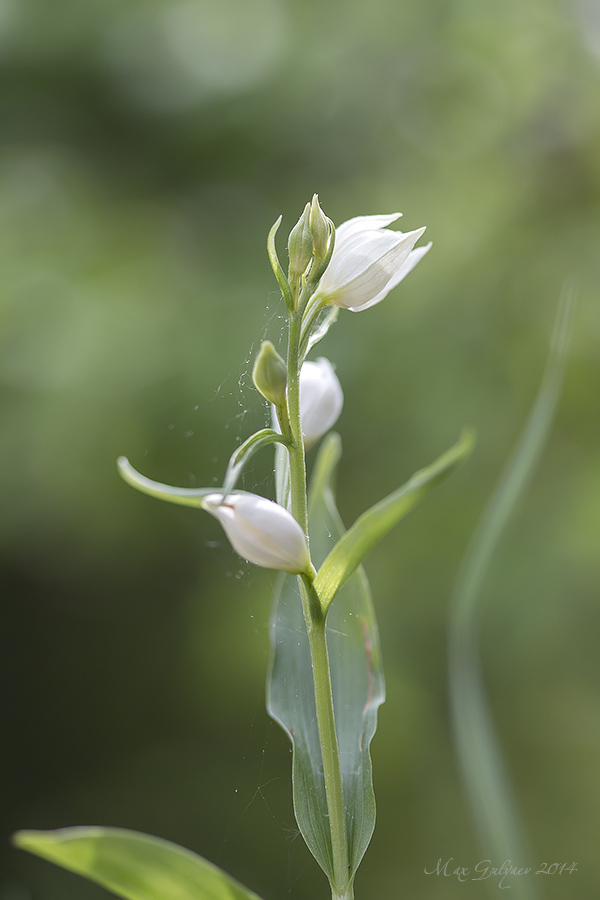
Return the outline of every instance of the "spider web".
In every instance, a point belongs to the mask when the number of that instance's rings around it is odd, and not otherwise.
[[[257,830],[265,834],[264,869],[275,854],[286,854],[284,884],[273,885],[277,895],[296,896],[294,889],[311,859],[300,838],[291,803],[289,745],[265,711],[264,681],[258,689],[254,704],[242,721],[238,721],[239,763],[231,776],[229,794],[222,798],[221,806],[228,810],[223,835],[215,835],[217,852],[211,854],[211,861],[227,870],[236,867],[238,858],[245,855],[245,834]],[[271,310],[267,307],[263,326],[237,369],[228,372],[207,397],[169,420],[152,447],[152,456],[158,447],[162,458],[175,457],[173,480],[183,487],[220,487],[230,454],[253,432],[270,424],[270,409],[254,388],[251,371],[261,342],[268,337],[283,354],[287,324],[279,298]],[[206,526],[188,516],[188,522],[202,534],[203,555],[212,554],[211,563],[222,568],[224,578],[223,593],[237,607],[239,628],[247,628],[245,640],[261,658],[263,674],[266,678],[268,614],[262,601],[258,607],[255,577],[263,588],[272,592],[277,575],[257,568],[236,556],[216,521],[211,531],[214,537],[206,538]],[[267,451],[252,458],[236,487],[274,498],[273,454]],[[201,424],[206,421],[217,421],[216,430],[204,434]],[[269,753],[272,740],[275,753]]]

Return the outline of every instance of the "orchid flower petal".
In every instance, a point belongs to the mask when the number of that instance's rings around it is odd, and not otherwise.
[[[325,303],[358,311],[374,305],[382,300],[414,267],[430,248],[431,243],[425,248],[413,249],[416,242],[424,232],[424,228],[405,233],[387,230],[386,226],[397,220],[401,213],[355,217],[342,224],[336,231],[336,241],[330,262],[319,283],[318,293]]]
[[[237,492],[224,496],[220,493],[213,493],[203,498],[203,508],[218,519],[235,551],[243,558],[261,567],[280,570],[295,574],[306,573],[311,565],[306,538],[300,525],[286,509],[273,501],[252,493]]]
[[[300,375],[300,409],[304,442],[307,449],[311,446],[333,427],[341,412],[343,405],[343,393],[340,383],[330,362],[325,358],[321,357],[316,362],[308,361],[303,364]]]

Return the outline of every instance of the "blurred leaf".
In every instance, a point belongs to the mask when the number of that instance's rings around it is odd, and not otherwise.
[[[372,836],[375,822],[375,803],[369,746],[376,729],[378,708],[383,701],[385,692],[378,633],[367,578],[360,568],[346,583],[327,619],[327,635],[336,725],[342,774],[351,875],[355,873]],[[271,619],[272,658],[268,682],[267,710],[291,738],[293,746],[293,792],[295,812],[299,827],[312,853],[328,876],[332,878],[332,860],[321,752],[318,734],[309,644],[296,579],[286,575],[281,579]],[[344,532],[335,504],[332,481],[341,452],[339,436],[330,434],[323,443],[315,467],[309,498],[309,526],[313,559],[320,564],[332,545]]]
[[[98,883],[126,900],[260,900],[257,896],[201,857],[177,845],[161,839],[128,830],[98,827],[78,827],[47,832],[21,831],[12,838],[17,846]]]
[[[428,491],[451,473],[471,452],[474,442],[473,431],[465,430],[457,443],[428,467],[415,473],[407,483],[362,514],[332,549],[320,568],[314,584],[325,613],[340,588],[376,545],[410,510]]]
[[[522,835],[508,777],[490,713],[484,687],[478,648],[478,626],[483,598],[482,587],[492,559],[506,526],[538,463],[549,433],[561,390],[571,318],[572,296],[565,292],[557,315],[554,338],[542,384],[516,450],[482,518],[465,558],[456,584],[449,626],[449,686],[455,746],[463,778],[484,853],[492,858],[512,859],[527,866],[525,841]],[[518,900],[530,900],[538,895],[532,881],[518,877],[511,884]]]

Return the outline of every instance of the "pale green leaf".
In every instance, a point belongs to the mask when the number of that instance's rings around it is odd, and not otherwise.
[[[375,822],[375,803],[369,747],[376,728],[378,708],[384,699],[384,684],[378,633],[368,583],[361,568],[346,583],[326,621],[336,727],[341,764],[351,876],[355,873],[371,838]],[[268,711],[290,736],[293,746],[293,795],[295,812],[299,827],[311,851],[327,875],[333,879],[331,847],[321,753],[317,728],[309,645],[296,579],[286,575],[281,580],[271,620],[271,664],[268,685]],[[318,564],[326,556],[333,542],[343,534],[343,527],[335,505],[331,484],[340,454],[340,443],[337,435],[329,435],[324,441],[314,470],[309,501],[309,529],[311,537],[311,553]]]
[[[125,900],[260,900],[256,895],[203,858],[177,845],[158,838],[123,829],[96,827],[76,827],[47,832],[21,831],[13,837],[15,845],[96,882]]]
[[[519,860],[519,865],[527,865],[528,856],[508,776],[488,705],[479,655],[478,627],[484,600],[483,585],[492,560],[508,523],[537,465],[549,434],[561,390],[572,315],[572,294],[566,291],[558,312],[552,346],[542,384],[515,452],[486,509],[462,564],[455,588],[449,626],[449,688],[455,745],[463,778],[483,852],[492,858]],[[510,885],[517,900],[533,900],[538,896],[535,883],[532,879],[514,878]]]
[[[193,489],[172,487],[152,480],[142,475],[133,468],[125,456],[120,456],[117,461],[118,470],[122,478],[129,484],[141,492],[153,497],[177,504],[202,508],[202,502],[204,497],[218,490],[214,488],[203,488]]]
[[[449,475],[471,452],[474,442],[474,433],[466,429],[457,443],[428,467],[415,473],[407,483],[362,514],[332,549],[319,569],[314,585],[325,613],[339,589],[373,549],[429,490]]]
[[[234,488],[243,470],[255,453],[266,446],[274,443],[278,443],[286,445],[290,443],[289,438],[270,428],[265,428],[252,435],[244,441],[242,445],[235,450],[229,461],[223,483],[222,491],[224,495],[228,495]]]
[[[202,508],[204,496],[216,493],[231,494],[244,468],[257,451],[273,443],[289,444],[288,438],[271,428],[265,428],[250,436],[240,447],[236,448],[229,461],[222,488],[217,487],[205,488],[180,488],[153,481],[135,470],[126,457],[122,456],[117,459],[118,471],[123,479],[142,493],[173,503]]]
[[[279,216],[269,232],[268,236],[267,245],[269,260],[287,306],[291,311],[293,308],[293,299],[289,283],[282,268],[276,251],[275,240],[276,235],[282,220],[282,216]]]

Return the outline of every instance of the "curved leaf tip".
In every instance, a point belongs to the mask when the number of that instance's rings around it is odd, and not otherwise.
[[[125,456],[120,456],[117,461],[117,466],[119,473],[125,482],[145,494],[173,503],[202,508],[202,501],[205,496],[215,492],[215,488],[183,488],[175,487],[151,480],[137,471],[129,462]]]

